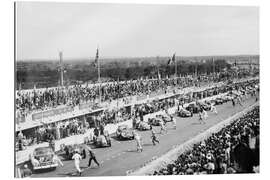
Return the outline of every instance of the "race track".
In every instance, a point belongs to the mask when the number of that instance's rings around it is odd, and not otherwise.
[[[238,104],[234,107],[233,107],[231,102],[217,106],[218,115],[208,112],[209,116],[205,124],[199,124],[198,119],[198,114],[194,114],[193,118],[181,118],[177,117],[177,129],[173,130],[171,122],[167,124],[167,134],[157,134],[161,143],[153,147],[151,140],[151,132],[149,131],[139,132],[143,139],[143,153],[136,152],[136,141],[119,141],[112,138],[112,148],[104,148],[94,149],[97,159],[102,164],[98,168],[93,161],[90,168],[87,168],[88,161],[88,157],[81,161],[81,168],[84,170],[81,176],[117,176],[126,175],[127,171],[140,168],[141,165],[150,160],[155,156],[160,156],[170,150],[174,145],[182,143],[193,137],[221,121],[224,120],[242,110],[255,103],[255,98],[250,98],[243,101],[243,107]],[[73,161],[64,161],[63,159],[64,167],[59,167],[54,171],[50,171],[35,173],[30,177],[62,177],[77,176]],[[161,127],[154,127],[158,133]]]

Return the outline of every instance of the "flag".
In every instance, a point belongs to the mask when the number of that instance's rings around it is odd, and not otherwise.
[[[175,53],[174,53],[172,58],[172,62],[175,63]]]
[[[171,63],[175,63],[175,52],[172,57],[173,58],[169,58],[168,63],[169,66]]]
[[[97,47],[96,57],[95,58],[94,66],[97,67],[98,65],[99,51]]]
[[[172,61],[170,57],[167,64],[170,65]]]
[[[159,70],[158,68],[158,78],[160,81],[161,77]]]
[[[235,58],[234,66],[237,66],[236,60]]]

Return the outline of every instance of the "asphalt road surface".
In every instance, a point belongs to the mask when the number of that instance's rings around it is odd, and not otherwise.
[[[217,106],[218,113],[217,115],[208,111],[208,117],[205,124],[200,124],[198,121],[198,114],[194,114],[194,116],[190,118],[183,118],[177,117],[177,130],[173,129],[172,124],[168,122],[166,125],[168,132],[165,134],[157,134],[160,144],[153,146],[151,139],[151,131],[137,131],[142,136],[143,152],[136,152],[136,143],[134,140],[128,141],[119,141],[113,138],[112,139],[112,147],[94,149],[97,159],[102,164],[99,168],[92,160],[92,164],[90,168],[87,167],[88,163],[88,157],[80,162],[80,166],[83,171],[82,176],[119,176],[126,175],[126,172],[130,170],[134,170],[139,168],[146,162],[152,159],[153,157],[162,155],[169,151],[174,145],[181,144],[221,121],[226,119],[240,111],[255,103],[255,98],[251,98],[244,100],[242,107],[238,103],[234,108],[231,102]],[[77,176],[73,160],[63,160],[64,167],[59,167],[53,171],[48,171],[35,173],[30,177],[64,177]],[[157,133],[159,133],[161,127],[154,127]]]

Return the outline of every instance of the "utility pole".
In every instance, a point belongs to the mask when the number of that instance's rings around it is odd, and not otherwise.
[[[195,76],[197,80],[197,67],[198,65],[196,61],[195,66]]]
[[[60,50],[59,54],[60,60],[60,85],[63,86],[64,84],[64,73],[63,58],[63,54]]]
[[[97,47],[96,57],[95,61],[97,61],[98,71],[98,82],[99,86],[98,84],[99,90],[99,102],[101,105],[101,89],[100,74],[100,69],[99,54],[99,47]]]
[[[175,78],[177,78],[177,61],[175,56]]]
[[[212,60],[213,66],[213,76],[215,73],[215,65],[214,56]]]

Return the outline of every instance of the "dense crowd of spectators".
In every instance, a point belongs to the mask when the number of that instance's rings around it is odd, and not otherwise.
[[[258,172],[259,162],[259,123],[260,125],[259,116],[259,105],[252,110],[229,125],[223,128],[218,132],[213,134],[207,139],[199,143],[195,144],[191,150],[187,151],[180,155],[174,163],[167,165],[167,167],[160,170],[154,172],[154,175],[168,175],[191,174],[215,174],[238,173],[251,173]]]
[[[76,85],[72,86],[60,87],[41,89],[36,89],[16,92],[16,113],[17,117],[26,115],[36,110],[45,110],[59,106],[63,105],[74,106],[86,102],[93,101],[99,98],[99,85]],[[210,75],[202,75],[195,79],[189,76],[176,78],[154,79],[135,80],[116,82],[104,83],[100,85],[101,101],[109,101],[125,97],[137,95],[148,94],[159,91],[166,91],[168,87],[187,87],[195,85],[196,86],[203,82],[209,82],[218,81],[217,77]]]

